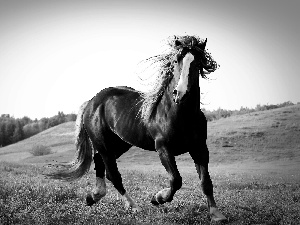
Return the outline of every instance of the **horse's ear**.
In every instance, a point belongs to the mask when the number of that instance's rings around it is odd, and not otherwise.
[[[204,42],[198,44],[198,45],[200,48],[200,49],[204,51],[206,46],[207,41],[207,37]]]
[[[181,46],[182,46],[182,44],[179,40],[175,40],[174,44],[176,48],[177,48]]]
[[[203,50],[205,50],[206,45],[207,41],[207,38],[206,38],[202,45]]]

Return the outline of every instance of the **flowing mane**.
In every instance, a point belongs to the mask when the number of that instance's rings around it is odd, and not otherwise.
[[[148,122],[150,121],[165,91],[169,85],[173,78],[173,73],[174,67],[173,63],[177,57],[181,56],[184,48],[196,48],[201,54],[201,61],[202,67],[206,69],[208,72],[212,72],[216,70],[219,66],[213,58],[209,52],[205,51],[205,40],[197,36],[190,36],[187,35],[183,36],[172,36],[167,39],[167,45],[168,49],[166,53],[151,57],[145,60],[145,62],[150,63],[151,66],[155,67],[157,71],[154,84],[151,90],[147,92],[141,92],[142,100],[142,104],[140,110],[140,115],[143,121]],[[201,78],[207,79],[207,76],[203,72],[202,68],[199,68],[199,74],[203,77]],[[177,46],[177,42],[181,43],[180,47]]]

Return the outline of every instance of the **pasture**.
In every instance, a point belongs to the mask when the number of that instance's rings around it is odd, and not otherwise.
[[[70,122],[52,128],[21,142],[0,149],[0,224],[210,224],[210,219],[208,215],[204,196],[199,187],[200,183],[193,163],[188,154],[176,157],[178,166],[183,178],[183,186],[176,194],[172,202],[158,207],[151,205],[150,200],[154,193],[168,186],[168,177],[155,152],[149,152],[133,148],[118,159],[118,163],[125,188],[142,208],[142,212],[136,213],[126,210],[111,182],[107,182],[108,193],[100,202],[91,207],[85,206],[85,197],[87,192],[93,189],[95,181],[95,172],[92,167],[89,173],[83,179],[70,183],[47,179],[42,175],[51,172],[62,163],[70,162],[75,151],[73,143],[74,123]],[[229,224],[300,224],[300,105],[294,106],[240,116],[235,116],[208,123],[208,145],[211,157],[209,167],[214,187],[215,198],[220,209],[229,219]],[[30,152],[35,145],[43,145],[51,148],[52,154],[37,156],[33,156]]]

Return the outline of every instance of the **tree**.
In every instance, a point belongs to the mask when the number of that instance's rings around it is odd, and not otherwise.
[[[6,146],[5,145],[5,125],[1,120],[0,127],[0,147]]]
[[[24,134],[23,128],[20,121],[18,120],[16,121],[16,125],[12,138],[12,142],[15,143],[24,139],[25,135]]]
[[[23,128],[25,138],[28,138],[40,132],[38,123],[32,123],[25,125]]]
[[[5,144],[8,145],[13,143],[12,139],[14,132],[16,126],[14,120],[16,119],[10,118],[6,120],[5,125],[5,136],[6,136],[5,140]]]
[[[22,126],[24,126],[28,124],[33,122],[29,117],[25,116],[20,120]]]
[[[71,114],[67,114],[65,120],[67,121],[65,122],[76,121],[77,115],[73,113]]]
[[[49,128],[53,127],[60,124],[59,123],[57,116],[55,116],[50,118],[49,119],[47,124],[47,128]]]
[[[58,122],[58,124],[64,123],[65,121],[65,114],[64,113],[59,111],[57,116]]]
[[[10,118],[10,114],[3,114],[2,113],[1,118]]]
[[[39,123],[39,128],[40,132],[45,130],[48,129],[48,123],[49,119],[47,118],[43,118],[39,120],[38,125]]]

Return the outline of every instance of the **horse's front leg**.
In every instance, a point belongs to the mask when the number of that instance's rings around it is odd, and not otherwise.
[[[201,186],[202,192],[206,195],[209,212],[212,220],[215,221],[226,221],[227,219],[219,210],[216,205],[213,194],[213,186],[209,173],[208,169],[209,153],[206,144],[203,144],[201,149],[198,149],[194,151],[191,151],[190,154],[193,159],[195,163],[196,169],[200,179]]]
[[[157,149],[161,162],[170,176],[170,187],[162,190],[155,194],[152,198],[151,203],[155,205],[163,204],[166,202],[171,202],[176,191],[180,189],[182,185],[182,179],[178,170],[177,167],[174,155],[171,154],[168,150],[168,149],[163,146],[156,143]]]

